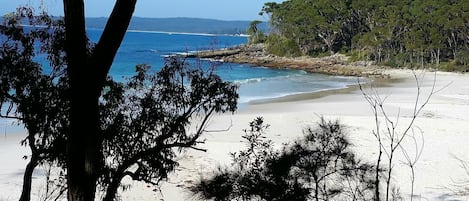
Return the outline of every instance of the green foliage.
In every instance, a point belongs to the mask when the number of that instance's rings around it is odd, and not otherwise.
[[[265,41],[265,37],[264,33],[260,30],[258,29],[258,25],[262,23],[261,21],[255,20],[251,22],[249,28],[248,27],[247,33],[249,36],[248,40],[249,44],[253,44],[262,43]]]
[[[270,140],[265,140],[265,132],[271,125],[265,125],[263,118],[259,117],[249,123],[250,129],[244,129],[245,136],[241,136],[246,140],[248,145],[246,150],[238,153],[232,153],[233,163],[239,165],[239,169],[241,170],[251,169],[255,171],[261,171],[265,164],[268,159],[273,157],[272,143]]]
[[[469,65],[469,50],[459,50],[461,51],[457,51],[456,56],[456,64],[465,66]]]
[[[380,63],[379,64],[395,68],[399,68],[406,67],[408,61],[406,57],[407,55],[403,53],[398,53],[398,54],[390,56],[390,57]],[[417,66],[411,66],[414,68],[420,67],[420,65],[415,65]]]
[[[353,62],[358,61],[364,61],[369,60],[369,51],[355,50],[353,50],[349,52],[348,51],[347,56],[349,56],[349,61]]]
[[[54,20],[46,14],[34,15],[32,10],[28,8],[19,8],[16,13],[6,15],[0,28],[0,33],[2,38],[0,52],[0,117],[17,119],[23,123],[28,131],[29,135],[21,144],[34,147],[32,155],[38,155],[35,159],[39,163],[55,161],[64,162],[62,157],[65,151],[63,143],[64,133],[67,129],[68,109],[68,103],[65,98],[65,94],[68,87],[66,83],[67,79],[64,75],[65,67],[64,63],[63,46],[58,45],[64,41],[63,28],[63,22]],[[50,73],[43,72],[43,67],[34,59],[37,54],[47,55],[51,69]],[[35,25],[26,29],[22,24],[27,23]],[[35,46],[42,43],[40,47]],[[53,150],[51,153],[46,150]]]
[[[64,34],[62,21],[54,19],[44,13],[35,16],[30,8],[18,8],[16,12],[5,16],[0,27],[0,118],[6,118],[15,119],[23,124],[28,131],[27,137],[20,142],[24,146],[29,146],[32,154],[24,159],[30,159],[24,173],[23,188],[20,200],[29,200],[32,182],[32,174],[36,165],[48,163],[64,166],[66,149],[65,145],[66,135],[69,127],[68,120],[69,104],[66,93],[69,88],[65,74],[65,67],[63,49]],[[46,56],[49,60],[50,72],[45,73],[40,63],[37,62],[35,56],[39,54]],[[34,26],[25,28],[24,24],[30,24]],[[40,48],[36,44],[41,44]]]
[[[168,58],[160,71],[152,72],[149,65],[138,65],[134,76],[124,83],[115,82],[110,77],[106,80],[97,105],[99,116],[98,148],[103,154],[102,162],[98,160],[96,176],[102,191],[105,195],[104,200],[114,200],[123,178],[128,176],[132,179],[156,185],[163,179],[178,165],[175,158],[179,151],[190,148],[196,149],[199,139],[212,115],[217,113],[234,112],[237,108],[238,86],[222,80],[214,71],[214,66],[205,71],[202,67],[191,67],[183,60]],[[31,9],[21,8],[18,12],[7,16],[0,27],[0,118],[11,118],[23,123],[28,131],[28,135],[22,144],[29,146],[32,152],[25,176],[29,175],[29,183],[26,178],[24,183],[31,187],[31,176],[34,169],[38,164],[51,163],[66,172],[69,161],[64,158],[68,145],[66,141],[70,134],[70,100],[69,75],[64,49],[64,27],[62,21],[56,21],[45,13],[38,16],[34,15]],[[48,59],[50,66],[50,72],[43,71],[48,68],[35,61],[38,54]],[[26,189],[22,192],[29,197],[30,192]],[[90,43],[88,52],[94,51]],[[25,22],[32,26],[22,26]],[[192,125],[192,121],[197,121],[197,125]]]
[[[461,66],[467,66],[468,62],[464,60],[467,56],[463,56],[469,51],[469,27],[466,19],[469,17],[468,2],[461,0],[449,1],[425,0],[383,1],[384,0],[370,1],[360,0],[350,1],[342,0],[338,1],[328,0],[314,1],[292,0],[279,3],[266,3],[261,13],[270,15],[270,23],[275,30],[274,34],[294,42],[302,55],[320,55],[325,52],[333,53],[343,50],[367,50],[369,58],[379,63],[399,67],[406,66],[410,67],[430,65],[437,65],[441,62],[448,62],[454,60]],[[462,53],[461,59],[458,58],[458,53]],[[279,50],[278,46],[270,49]],[[274,46],[280,43],[269,43]],[[289,50],[282,50],[283,53]]]
[[[267,47],[267,51],[272,54],[279,56],[283,56],[292,57],[302,55],[298,46],[293,40],[273,34],[274,35],[269,35],[266,40]]]
[[[176,58],[168,58],[160,72],[150,73],[150,66],[144,65],[137,65],[136,74],[126,83],[118,83],[108,80],[107,89],[100,104],[102,128],[104,134],[104,143],[103,150],[106,161],[110,161],[106,166],[100,183],[103,187],[108,188],[108,193],[113,194],[117,193],[109,191],[115,182],[119,183],[124,176],[129,175],[135,180],[156,184],[163,179],[167,178],[169,173],[178,165],[175,159],[177,148],[190,148],[197,145],[197,139],[202,135],[204,126],[212,114],[223,112],[234,112],[237,107],[237,86],[223,80],[211,70],[205,71],[200,68],[192,68],[183,60]],[[196,121],[200,123],[194,131],[190,131],[191,121]],[[139,167],[135,170],[130,170],[135,166]]]
[[[247,139],[247,150],[232,154],[233,159],[232,168],[221,169],[210,178],[202,179],[196,186],[191,189],[195,194],[204,199],[225,200],[247,199],[270,200],[307,200],[311,198],[315,200],[328,200],[332,199],[345,200],[368,200],[372,198],[371,183],[372,166],[359,162],[349,147],[350,145],[345,134],[343,125],[336,121],[327,121],[322,118],[315,128],[308,127],[304,131],[304,137],[284,146],[280,151],[273,150],[271,141],[265,139],[265,129],[269,128],[264,124],[263,119],[259,117],[250,123],[250,129],[246,130],[243,138]]]
[[[469,72],[469,66],[465,66],[459,65],[454,61],[450,61],[452,62],[443,62],[439,64],[438,69],[449,72]]]

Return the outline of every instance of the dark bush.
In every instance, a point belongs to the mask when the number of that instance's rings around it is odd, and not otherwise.
[[[194,194],[203,199],[225,200],[239,199],[244,200],[306,200],[310,199],[317,200],[329,200],[333,199],[346,200],[371,200],[373,193],[372,176],[373,166],[358,161],[355,155],[350,149],[350,145],[343,125],[336,121],[327,121],[322,117],[316,127],[309,127],[304,130],[304,137],[284,145],[280,151],[275,151],[272,147],[272,142],[265,139],[265,130],[269,126],[264,124],[263,119],[259,117],[250,123],[250,129],[245,130],[243,138],[247,139],[248,149],[232,155],[233,159],[232,167],[228,169],[219,169],[212,177],[203,179],[194,187],[190,189]]]

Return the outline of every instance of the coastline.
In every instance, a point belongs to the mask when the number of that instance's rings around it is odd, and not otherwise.
[[[223,114],[213,117],[207,130],[219,130],[202,135],[206,142],[198,147],[207,149],[206,152],[190,150],[181,153],[179,160],[180,165],[158,189],[138,182],[126,181],[124,183],[133,185],[129,191],[121,192],[122,200],[141,201],[158,199],[180,201],[193,199],[186,189],[199,179],[208,176],[220,166],[225,167],[230,165],[230,153],[245,149],[242,129],[248,128],[248,122],[261,115],[271,126],[266,135],[279,148],[285,143],[302,136],[302,129],[309,125],[315,125],[320,116],[333,120],[337,119],[346,125],[353,148],[362,160],[373,162],[376,158],[376,142],[371,133],[374,125],[372,113],[361,93],[355,85],[344,89],[297,95],[248,105],[234,114]],[[415,197],[425,200],[439,200],[444,199],[465,200],[469,197],[454,194],[454,180],[469,181],[469,176],[455,157],[469,162],[469,154],[467,126],[469,110],[469,74],[437,72],[436,89],[443,89],[435,94],[416,121],[416,125],[424,132],[424,151],[416,166]],[[29,151],[19,145],[20,135],[8,135],[0,139],[0,159],[7,165],[0,167],[0,200],[16,200],[20,196],[22,176],[26,162],[20,158]],[[416,83],[410,70],[385,70],[391,79],[376,78],[374,83],[377,91],[388,98],[386,103],[394,119],[395,113],[399,109],[402,122],[409,121],[409,113],[415,100]],[[392,181],[399,187],[403,197],[408,199],[410,186],[409,169],[401,163],[402,155],[398,154],[395,170]],[[43,182],[42,169],[38,168],[35,173],[33,189],[33,198],[38,196]],[[427,72],[425,79],[421,84],[422,92],[428,92],[432,86],[433,72]]]
[[[346,56],[339,54],[318,58],[306,57],[280,57],[269,54],[265,51],[265,45],[261,44],[255,44],[251,45],[246,44],[222,49],[197,51],[188,54],[182,54],[177,56],[186,57],[192,57],[206,59],[210,59],[223,62],[243,64],[248,64],[256,66],[261,66],[275,68],[303,70],[309,73],[317,73],[329,75],[366,77],[381,78],[388,78],[391,76],[386,71],[386,67],[374,65],[370,62],[348,62],[348,58]]]
[[[262,116],[271,126],[267,133],[266,137],[274,142],[276,147],[280,148],[282,143],[289,142],[302,136],[302,129],[309,125],[314,125],[321,116],[332,120],[337,119],[346,125],[353,148],[359,158],[365,161],[375,162],[377,154],[377,145],[372,133],[374,126],[374,118],[371,110],[360,90],[352,89],[323,94],[313,98],[303,98],[293,97],[287,100],[271,101],[255,104],[251,104],[233,115],[224,114],[214,117],[208,130],[221,130],[229,128],[227,131],[205,134],[206,143],[199,147],[207,148],[207,152],[188,151],[181,156],[181,165],[169,180],[160,188],[165,200],[184,200],[191,199],[190,194],[185,189],[200,178],[208,175],[219,166],[226,167],[230,166],[230,153],[245,149],[245,143],[241,137],[243,134],[242,129],[248,128],[248,123],[256,117]],[[454,200],[465,200],[469,197],[455,194],[455,181],[469,181],[469,176],[456,157],[469,162],[469,149],[466,145],[469,140],[467,129],[469,109],[469,75],[456,73],[436,72],[436,89],[440,91],[433,95],[428,104],[416,120],[415,125],[422,130],[424,137],[424,148],[421,157],[415,166],[416,176],[414,195],[416,199],[431,200],[449,199]],[[399,117],[402,125],[410,120],[410,112],[415,101],[416,83],[410,70],[391,70],[386,72],[398,81],[385,82],[381,85],[375,85],[377,92],[387,98],[386,109],[393,119]],[[404,159],[401,153],[397,153],[392,181],[400,190],[402,195],[406,200],[410,195],[410,169],[402,163]],[[431,90],[433,82],[433,72],[426,72],[426,77],[420,84],[423,95]],[[412,143],[407,141],[402,145],[413,150]]]
[[[387,87],[395,83],[401,82],[406,78],[390,78],[392,77],[384,78],[379,77],[377,78],[369,78],[368,82],[362,78],[357,77],[357,83],[351,85],[347,85],[343,88],[331,89],[327,89],[319,91],[300,93],[289,95],[278,97],[262,99],[254,100],[247,103],[247,105],[256,105],[272,103],[281,102],[293,102],[300,101],[317,99],[322,98],[326,96],[337,94],[350,94],[355,92],[359,90],[359,86],[358,79],[360,79],[360,84],[364,85],[372,83],[375,87],[379,88],[383,87]]]

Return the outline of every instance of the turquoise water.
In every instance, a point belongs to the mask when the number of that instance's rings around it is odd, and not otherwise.
[[[222,63],[217,63],[216,71],[224,80],[231,81],[240,85],[240,97],[239,102],[245,104],[255,100],[274,98],[296,94],[343,88],[356,82],[355,78],[340,77],[317,74],[309,74],[299,70],[275,69],[244,64]],[[213,35],[146,32],[132,31],[127,33],[116,56],[114,63],[110,71],[111,76],[118,80],[122,80],[123,77],[130,76],[134,73],[134,65],[142,63],[150,64],[156,70],[160,69],[163,64],[165,56],[178,53],[183,53],[192,51],[205,50],[224,48],[247,43],[247,38],[240,36]],[[88,30],[89,36],[92,41],[97,41],[101,32],[100,30]],[[188,61],[193,65],[199,65],[208,66],[213,65],[208,61],[197,61],[195,58]]]
[[[241,108],[252,101],[276,98],[296,94],[316,92],[328,90],[344,88],[348,85],[355,84],[356,78],[329,76],[318,74],[310,74],[299,70],[275,69],[244,64],[222,63],[217,63],[216,72],[225,80],[233,82],[240,85],[239,91],[240,97],[239,102]],[[110,75],[116,79],[121,81],[134,74],[135,65],[143,63],[152,65],[154,70],[159,70],[163,65],[165,56],[173,54],[201,50],[206,50],[224,48],[247,43],[247,38],[240,36],[188,34],[145,32],[132,31],[127,33],[116,56],[114,63],[110,71]],[[10,120],[0,119],[0,134],[23,132],[22,129],[11,125],[15,123]],[[101,30],[88,30],[89,37],[93,41],[97,41],[101,33]],[[199,61],[195,59],[190,59],[189,62],[193,65],[211,66],[210,61]],[[44,56],[39,55],[37,58],[39,62],[46,64]]]

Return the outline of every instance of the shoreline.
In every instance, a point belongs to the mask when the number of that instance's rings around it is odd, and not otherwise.
[[[230,63],[247,64],[272,68],[302,70],[311,73],[317,73],[329,75],[365,77],[376,78],[390,78],[390,75],[386,71],[388,68],[381,66],[373,65],[372,62],[348,62],[348,58],[346,56],[339,54],[318,58],[309,57],[305,56],[301,57],[280,57],[269,54],[265,51],[265,45],[261,44],[255,44],[251,45],[246,44],[228,48],[209,50],[196,51],[189,54],[182,54],[176,56],[193,58],[210,59]]]
[[[267,98],[263,99],[253,100],[246,103],[248,105],[256,105],[272,103],[281,102],[292,102],[316,99],[331,95],[338,94],[348,94],[353,93],[359,90],[359,84],[357,80],[357,83],[351,85],[347,85],[343,88],[331,89],[326,89],[318,91],[300,93],[282,96],[280,97]],[[405,78],[372,78],[368,83],[364,81],[364,82],[360,84],[366,85],[372,83],[372,85],[378,88],[392,85],[394,83],[402,82]]]
[[[221,114],[213,117],[207,130],[215,130],[221,132],[210,132],[203,135],[207,143],[197,146],[208,150],[204,152],[190,150],[184,151],[178,156],[180,165],[158,189],[142,183],[128,181],[124,183],[134,185],[127,191],[120,193],[123,200],[148,201],[158,199],[180,201],[193,199],[186,189],[203,176],[207,176],[218,167],[228,167],[231,161],[230,154],[246,148],[242,132],[255,117],[262,116],[271,127],[267,132],[266,137],[274,142],[276,148],[280,148],[283,143],[289,142],[302,136],[302,130],[309,125],[315,125],[320,116],[332,120],[337,119],[345,125],[354,150],[359,158],[365,161],[376,161],[376,142],[371,133],[374,126],[373,116],[368,105],[357,87],[351,87],[342,90],[329,91],[297,96],[249,105],[233,114]],[[425,142],[423,154],[416,164],[415,198],[425,200],[439,200],[443,199],[465,200],[469,197],[458,195],[446,189],[452,185],[454,180],[469,180],[469,176],[454,157],[469,161],[469,154],[467,126],[469,110],[469,74],[437,72],[437,89],[444,88],[433,96],[416,121],[416,126],[422,129]],[[388,70],[392,79],[375,79],[374,85],[377,92],[387,97],[386,105],[390,112],[392,118],[397,118],[395,111],[400,111],[400,118],[404,124],[408,120],[415,98],[416,85],[410,70]],[[21,191],[22,173],[27,162],[20,158],[29,151],[19,144],[19,135],[0,139],[0,159],[7,165],[0,167],[0,200],[16,200]],[[398,153],[392,182],[399,188],[404,198],[408,198],[410,185],[409,169],[400,162],[403,156]],[[43,181],[41,178],[42,168],[35,172],[33,191],[33,199],[37,194]],[[424,93],[432,88],[433,72],[427,72],[426,79],[421,82],[421,88]],[[411,144],[404,145],[411,148]]]
[[[230,167],[230,153],[245,149],[245,143],[242,138],[242,129],[248,128],[248,123],[256,117],[261,116],[271,126],[266,135],[268,139],[273,141],[276,147],[280,148],[282,144],[302,136],[302,129],[309,125],[314,125],[321,116],[331,120],[337,119],[346,126],[355,152],[361,160],[372,162],[376,160],[377,149],[376,141],[371,133],[374,127],[374,118],[368,104],[359,89],[355,88],[313,95],[318,97],[291,97],[284,100],[275,100],[249,105],[232,115],[225,114],[214,117],[212,123],[208,129],[219,130],[230,128],[227,131],[205,135],[207,142],[200,147],[208,149],[205,153],[190,151],[181,156],[181,168],[174,173],[175,177],[162,187],[166,199],[173,200],[185,200],[190,199],[190,195],[184,189],[202,176],[207,176],[218,167]],[[448,199],[457,200],[465,200],[469,197],[458,195],[446,189],[454,184],[454,179],[465,179],[469,182],[469,177],[454,156],[469,161],[469,149],[466,145],[469,140],[467,125],[469,110],[469,74],[436,72],[436,89],[442,89],[431,98],[429,103],[416,120],[415,125],[423,130],[424,140],[424,151],[415,166],[416,176],[414,195],[417,199],[430,200],[441,200],[442,196]],[[413,109],[412,105],[415,101],[416,84],[410,70],[389,70],[392,80],[385,79],[384,83],[375,82],[374,86],[378,93],[387,97],[386,106],[391,118],[399,117],[401,125],[410,120],[409,112]],[[410,169],[401,163],[404,159],[401,153],[397,153],[392,181],[400,190],[406,200],[410,195]],[[426,72],[427,76],[421,83],[422,92],[428,92],[432,86],[433,72]],[[413,149],[412,144],[407,141],[402,145],[409,149]]]
[[[369,62],[359,62],[349,63],[346,56],[339,54],[321,58],[303,57],[296,57],[292,58],[284,57],[279,57],[272,55],[266,53],[264,44],[244,44],[239,46],[210,50],[203,50],[177,54],[174,56],[185,58],[196,58],[221,62],[240,64],[245,64],[262,67],[277,69],[283,69],[300,70],[309,73],[313,73],[334,76],[341,76],[363,78],[371,79],[377,86],[381,86],[386,83],[394,82],[398,79],[393,78],[389,72],[389,68],[373,65]],[[317,91],[305,92],[301,92],[293,94],[276,97],[257,99],[242,103],[243,109],[248,105],[253,105],[274,102],[286,102],[290,101],[312,99],[336,93],[344,93],[358,89],[358,83],[352,85],[348,84],[344,88],[328,89]]]

